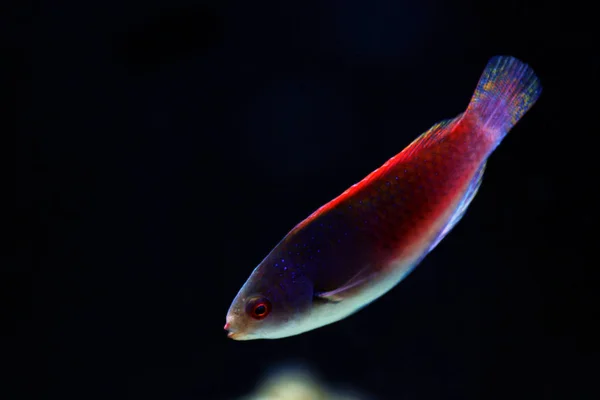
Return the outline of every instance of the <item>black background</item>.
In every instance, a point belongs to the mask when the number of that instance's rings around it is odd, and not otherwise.
[[[591,250],[595,241],[596,152],[599,66],[592,11],[574,3],[397,1],[168,1],[43,2],[31,7],[18,5],[3,13],[4,64],[2,82],[11,101],[4,115],[17,123],[17,199],[16,262],[6,264],[2,290],[4,315],[8,318],[4,357],[13,373],[5,376],[10,399],[24,398],[27,389],[39,389],[47,399],[230,399],[249,392],[269,367],[294,360],[307,363],[331,383],[344,383],[380,399],[593,398],[586,384],[595,375],[587,363],[593,354],[582,337],[592,318]],[[433,124],[464,111],[488,58],[500,54],[514,55],[533,66],[545,89],[540,99],[491,157],[481,190],[461,223],[404,282],[378,301],[341,322],[295,337],[280,340],[237,342],[227,339],[222,329],[229,304],[253,268],[295,224],[387,160]]]

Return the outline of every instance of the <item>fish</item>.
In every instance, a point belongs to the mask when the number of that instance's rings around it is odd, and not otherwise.
[[[465,111],[455,117],[435,124],[405,148],[363,179],[317,210],[293,228],[267,255],[252,272],[235,297],[227,312],[225,328],[228,337],[235,340],[276,339],[298,335],[342,320],[363,308],[389,291],[407,276],[461,220],[480,187],[488,159],[510,130],[536,102],[542,92],[542,85],[531,67],[513,56],[495,56],[488,61]]]

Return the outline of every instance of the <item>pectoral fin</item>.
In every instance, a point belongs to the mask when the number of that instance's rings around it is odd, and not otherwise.
[[[371,279],[373,275],[369,273],[369,269],[370,268],[366,267],[361,270],[342,286],[333,290],[324,292],[316,292],[315,296],[321,299],[326,300],[332,302],[339,302],[343,300],[351,294],[352,290],[350,289],[355,289]]]

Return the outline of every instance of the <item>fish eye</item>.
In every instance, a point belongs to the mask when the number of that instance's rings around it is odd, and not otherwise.
[[[264,298],[260,298],[252,300],[248,303],[248,311],[251,317],[255,319],[259,320],[263,319],[268,316],[271,310],[271,304],[268,299]]]

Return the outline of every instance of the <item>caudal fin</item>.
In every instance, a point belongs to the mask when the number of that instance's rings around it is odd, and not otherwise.
[[[496,147],[507,133],[532,106],[541,94],[542,88],[540,83],[534,72],[528,65],[513,57],[507,56],[496,56],[489,61],[478,83],[477,87],[465,114],[465,117],[473,118],[478,127]]]

